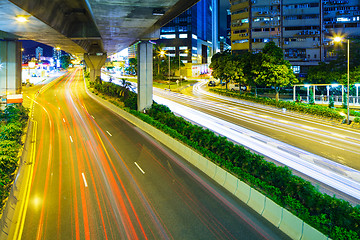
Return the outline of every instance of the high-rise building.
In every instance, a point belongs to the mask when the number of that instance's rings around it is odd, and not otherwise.
[[[231,6],[231,43],[233,52],[248,51],[256,52],[261,50],[267,42],[274,41],[277,45],[283,49],[285,58],[292,64],[295,73],[306,73],[308,66],[317,65],[319,61],[325,61],[327,56],[326,50],[328,44],[336,33],[349,36],[360,36],[359,0],[259,0],[255,1],[251,0],[230,0]]]
[[[58,48],[53,48],[53,55],[54,61],[56,59],[60,59],[62,55],[62,51]]]
[[[38,60],[40,60],[40,59],[43,55],[43,48],[39,47],[37,47],[35,51],[36,53],[36,55],[35,55]]]
[[[215,15],[213,11],[217,11],[217,6],[218,0],[201,0],[195,5],[164,26],[160,30],[160,39],[156,41],[157,44],[161,44],[164,46],[163,50],[165,50],[170,57],[175,57],[180,58],[183,63],[185,63],[187,71],[182,73],[182,75],[197,75],[208,71],[208,65],[215,50],[216,52],[218,41],[217,32],[217,12]]]

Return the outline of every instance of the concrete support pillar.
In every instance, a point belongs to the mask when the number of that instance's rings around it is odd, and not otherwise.
[[[296,86],[293,86],[293,100],[295,103],[296,99]]]
[[[13,94],[20,94],[22,90],[22,81],[21,77],[22,67],[22,61],[21,42],[15,40],[11,41],[2,41],[1,39],[0,44],[0,95],[5,97],[5,96]]]
[[[313,85],[313,90],[314,102],[316,101],[316,94],[315,89],[315,85]]]
[[[330,90],[329,92],[330,86],[326,86],[327,90],[327,99],[328,103],[330,100]]]
[[[138,59],[137,73],[138,81],[138,99],[137,97],[138,103],[138,111],[142,111],[151,107],[153,100],[153,45],[149,42],[143,41],[138,44],[138,51],[137,55]]]
[[[87,66],[90,70],[90,81],[95,81],[96,77],[101,76],[101,69],[102,67],[105,63],[107,56],[107,54],[105,53],[99,53],[91,54],[87,53],[85,54],[84,55],[84,59]]]

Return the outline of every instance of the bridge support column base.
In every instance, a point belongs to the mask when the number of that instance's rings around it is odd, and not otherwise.
[[[22,86],[21,82],[22,82],[21,76],[22,70],[22,61],[21,42],[15,40],[11,41],[0,41],[0,96],[5,96],[13,94],[20,94],[22,90]]]
[[[137,100],[138,111],[142,111],[151,107],[153,100],[153,45],[149,42],[143,41],[138,44],[138,65],[137,69],[138,85],[138,95]]]
[[[107,57],[107,54],[105,53],[101,53],[91,54],[88,53],[84,54],[84,59],[87,66],[90,70],[90,81],[92,81],[92,82],[96,80],[96,78],[101,76],[101,69],[105,62]]]

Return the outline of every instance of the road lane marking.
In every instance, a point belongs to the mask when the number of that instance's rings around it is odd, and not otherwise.
[[[63,121],[65,124],[65,119],[63,117]]]
[[[110,132],[109,131],[105,131],[107,132],[109,136],[112,136]]]
[[[86,179],[84,173],[82,173],[83,180],[86,188],[87,187],[88,187]]]
[[[145,173],[139,165],[135,162],[134,161],[135,164],[142,173],[145,174]]]
[[[93,115],[90,116],[94,119],[95,119]]]
[[[73,140],[71,136],[70,137],[71,142],[73,142]]]
[[[15,230],[13,239],[20,240],[22,236],[22,232],[23,232],[26,214],[28,207],[30,194],[32,178],[33,178],[34,164],[36,155],[36,143],[37,125],[37,121],[32,121],[34,125],[33,128],[31,146],[30,161],[28,164],[30,165],[27,177],[27,183],[28,183],[25,188],[24,199],[20,205],[20,212],[18,222],[19,220],[19,224],[17,224]]]

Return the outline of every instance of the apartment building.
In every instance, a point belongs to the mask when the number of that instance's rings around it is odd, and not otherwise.
[[[260,51],[268,41],[274,41],[278,46],[282,48],[286,59],[293,65],[294,72],[299,74],[306,73],[308,67],[312,65],[317,65],[319,61],[326,61],[328,56],[326,50],[334,35],[341,35],[349,37],[355,37],[360,35],[359,0],[231,0],[231,40],[233,52],[245,51],[249,50],[255,52]]]

